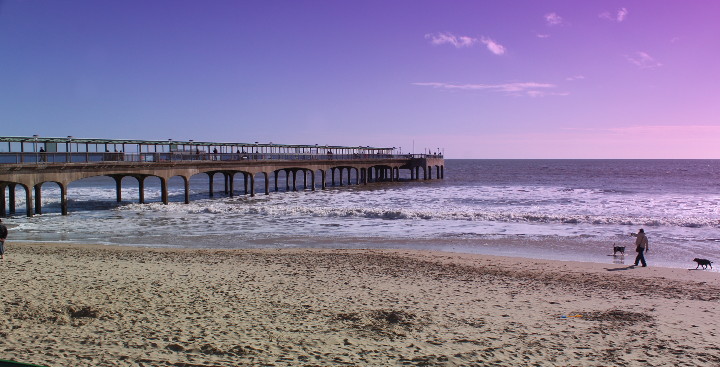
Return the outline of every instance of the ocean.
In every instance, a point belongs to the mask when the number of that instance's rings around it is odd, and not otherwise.
[[[23,191],[17,190],[17,215],[5,220],[11,230],[11,241],[49,241],[159,247],[204,248],[287,248],[291,247],[415,249],[630,265],[634,259],[634,237],[629,235],[643,227],[650,241],[650,250],[646,257],[650,266],[695,268],[694,257],[720,260],[720,160],[459,160],[447,159],[444,180],[391,182],[331,187],[327,190],[284,192],[285,184],[280,180],[280,192],[258,193],[253,197],[243,195],[242,182],[235,184],[235,197],[222,194],[222,180],[216,177],[215,197],[209,198],[207,175],[196,175],[191,180],[191,204],[183,204],[183,185],[179,178],[170,179],[170,205],[160,203],[159,183],[148,178],[145,185],[147,204],[137,204],[137,183],[132,177],[123,180],[123,202],[115,203],[115,182],[107,177],[90,178],[71,184],[68,191],[70,216],[60,216],[59,189],[54,183],[43,184],[43,214],[30,218],[24,216]],[[626,246],[626,256],[613,256],[613,246]]]

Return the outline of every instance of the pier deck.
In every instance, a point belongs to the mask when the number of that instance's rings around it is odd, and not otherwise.
[[[209,178],[209,195],[213,195],[214,176],[220,172],[224,180],[226,193],[234,195],[234,175],[243,175],[247,194],[255,196],[255,179],[259,175],[264,183],[264,193],[269,196],[271,176],[278,192],[278,177],[284,172],[287,189],[297,190],[297,175],[302,172],[305,182],[304,189],[327,188],[328,178],[331,184],[351,184],[353,176],[357,185],[381,181],[399,181],[401,170],[409,170],[410,180],[444,178],[444,157],[440,154],[401,154],[394,148],[264,144],[195,142],[122,140],[24,137],[0,137],[0,218],[15,213],[15,192],[17,185],[25,190],[26,215],[42,214],[42,183],[55,182],[60,186],[61,213],[67,216],[67,187],[74,181],[97,176],[109,176],[116,180],[117,202],[121,201],[121,182],[124,177],[134,177],[138,180],[139,193],[138,202],[144,203],[144,182],[147,177],[159,177],[162,203],[168,204],[168,179],[181,176],[185,185],[185,204],[190,202],[189,178],[198,174],[207,174]],[[307,185],[308,174],[312,183]]]

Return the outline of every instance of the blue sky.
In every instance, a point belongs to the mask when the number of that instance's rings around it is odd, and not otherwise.
[[[403,152],[444,149],[448,158],[720,158],[720,69],[716,65],[720,55],[720,2],[714,1],[345,1],[40,1],[0,0],[0,136],[27,136],[154,139],[301,144],[361,145],[402,147]]]

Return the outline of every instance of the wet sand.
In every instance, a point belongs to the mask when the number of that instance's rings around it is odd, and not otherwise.
[[[401,365],[494,366],[685,366],[720,365],[720,273],[711,271],[542,260],[406,250],[179,250],[56,244],[20,244],[9,241],[5,261],[0,262],[3,284],[0,323],[0,358],[53,366],[206,366],[264,365],[269,366]]]

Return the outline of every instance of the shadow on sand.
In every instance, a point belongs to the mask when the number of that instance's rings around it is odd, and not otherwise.
[[[631,266],[616,268],[605,268],[605,270],[610,271],[619,271],[630,270],[635,268],[638,266],[633,265],[629,265]]]

